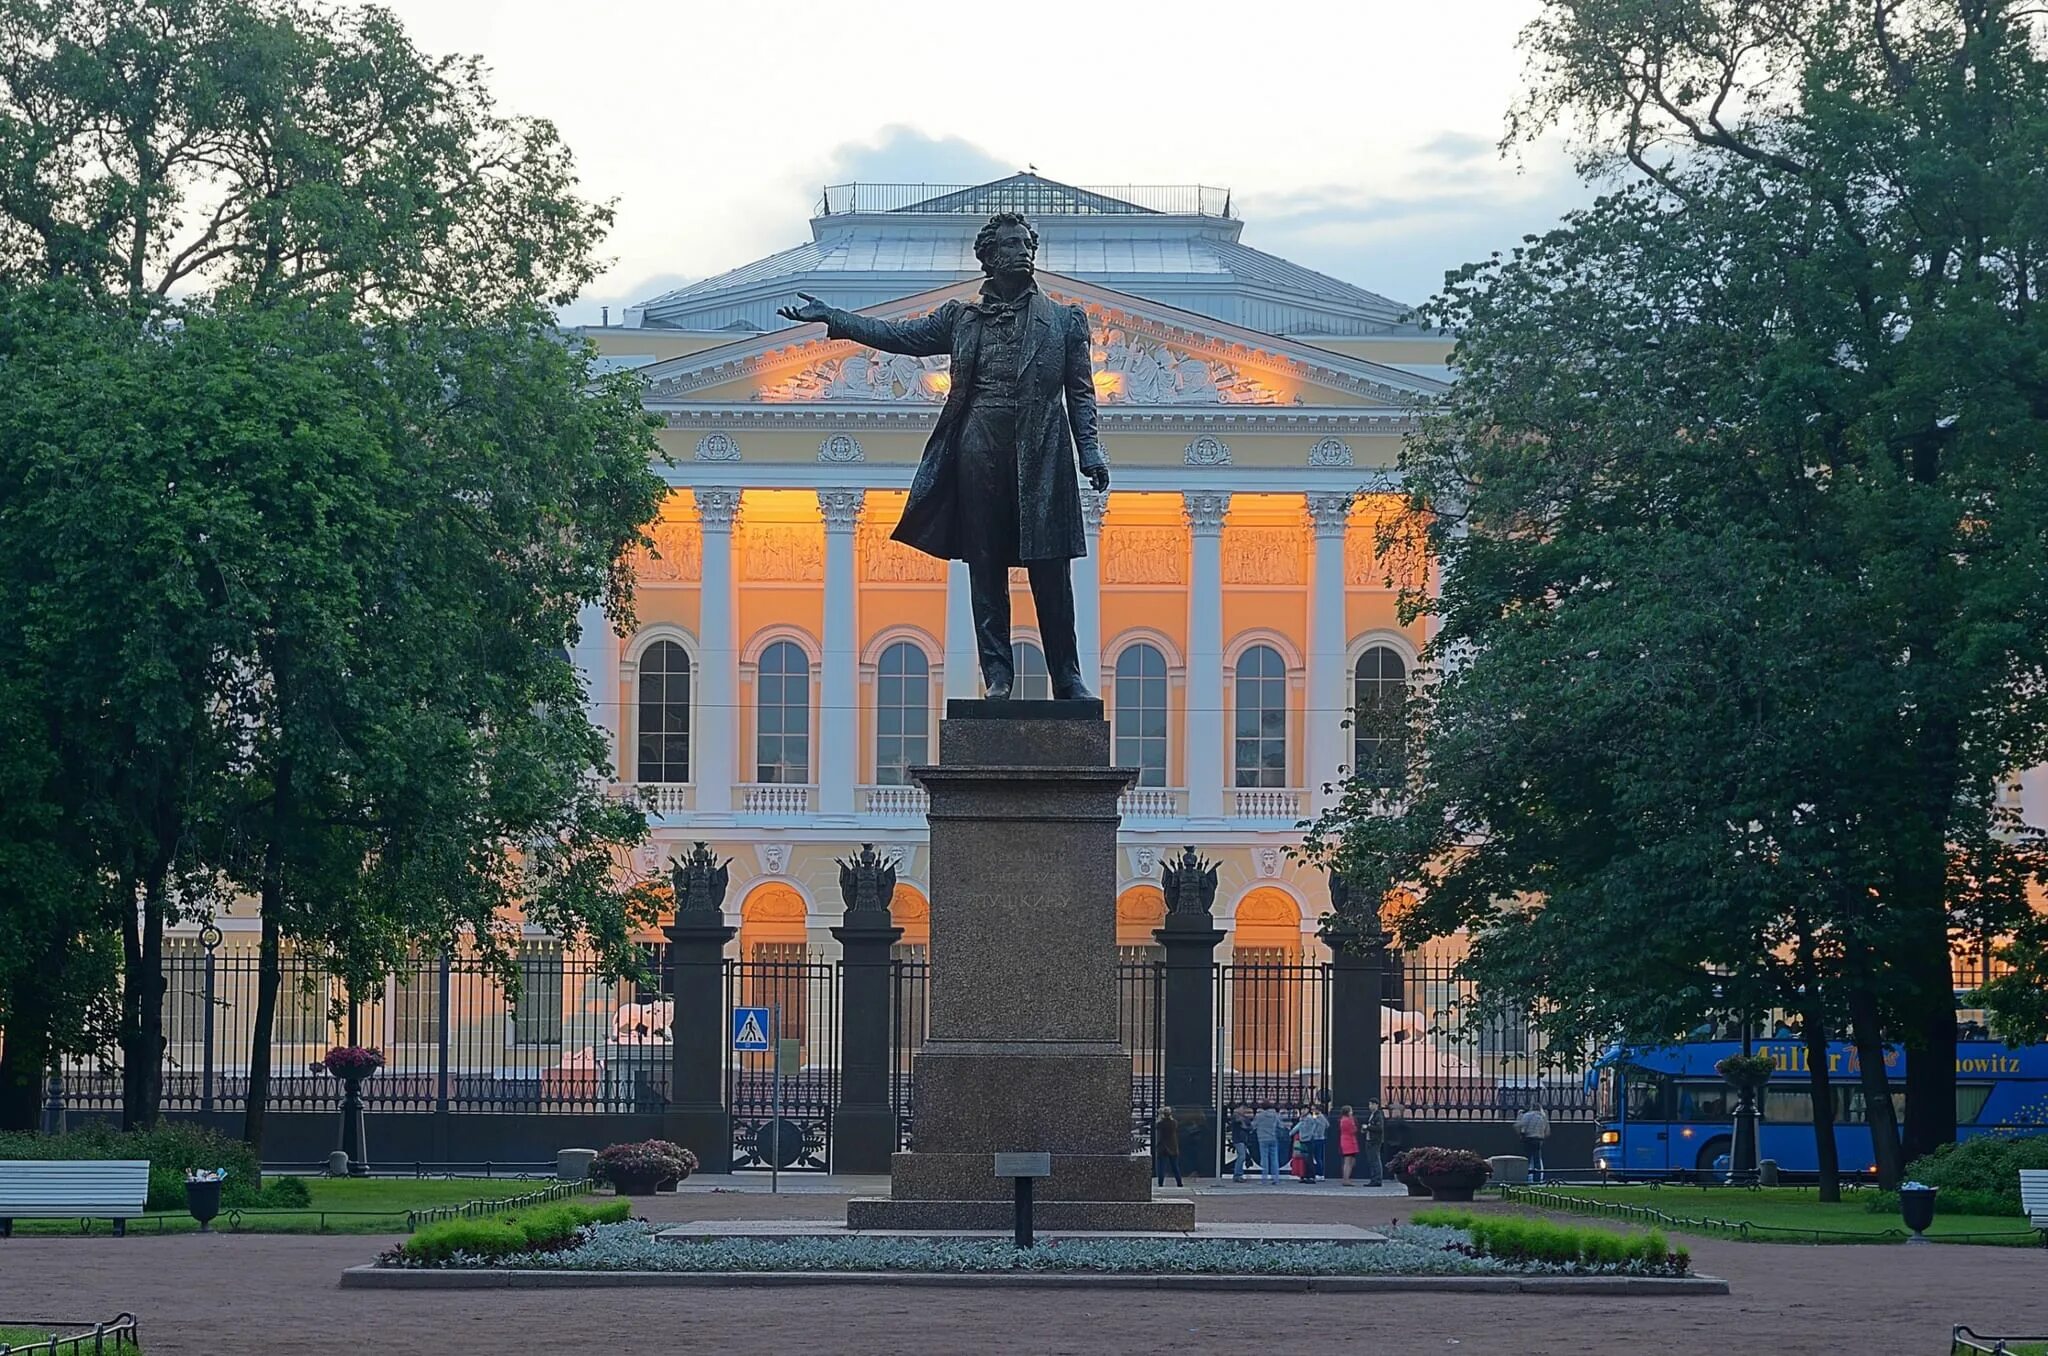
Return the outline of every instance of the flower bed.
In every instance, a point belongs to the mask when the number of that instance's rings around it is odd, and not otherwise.
[[[599,1272],[772,1273],[847,1272],[953,1274],[1017,1272],[1143,1275],[1394,1276],[1576,1276],[1677,1277],[1686,1275],[1683,1252],[1660,1264],[1635,1254],[1613,1259],[1556,1261],[1532,1256],[1502,1256],[1483,1250],[1465,1229],[1418,1225],[1393,1227],[1385,1243],[1059,1238],[1024,1250],[1003,1239],[827,1237],[659,1240],[652,1225],[633,1222],[591,1226],[567,1244],[489,1252],[422,1250],[386,1254],[379,1266],[415,1269],[492,1269]]]

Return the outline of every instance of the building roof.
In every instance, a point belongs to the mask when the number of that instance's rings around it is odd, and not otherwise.
[[[980,185],[844,185],[826,190],[809,241],[649,300],[629,312],[645,327],[699,330],[776,330],[789,325],[774,312],[800,289],[847,309],[858,309],[979,275],[973,239],[988,214],[1022,209],[1039,233],[1041,270],[1094,282],[1271,335],[1356,336],[1402,332],[1409,306],[1240,243],[1243,222],[1230,214],[1230,191],[1198,186],[1106,190],[1073,187],[1027,173]]]

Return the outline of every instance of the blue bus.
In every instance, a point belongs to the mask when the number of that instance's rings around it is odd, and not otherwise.
[[[1742,1051],[1738,1041],[1700,1040],[1661,1048],[1612,1046],[1597,1062],[1590,1078],[1596,1083],[1596,1170],[1624,1176],[1724,1171],[1732,1146],[1735,1093],[1715,1070],[1717,1061]],[[1961,1137],[2003,1131],[2048,1132],[2048,1046],[2008,1047],[1998,1042],[1968,1041],[1957,1046],[1957,1116]],[[1759,1157],[1775,1160],[1784,1173],[1817,1172],[1811,1083],[1807,1047],[1795,1038],[1774,1037],[1756,1042],[1752,1048],[1775,1059],[1777,1068],[1760,1101]],[[1875,1171],[1858,1058],[1852,1046],[1840,1042],[1827,1047],[1840,1168],[1845,1174]],[[1895,1108],[1903,1121],[1905,1053],[1888,1048],[1886,1062]]]

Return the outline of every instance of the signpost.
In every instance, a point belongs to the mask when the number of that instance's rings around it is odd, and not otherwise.
[[[779,1140],[781,1116],[781,1055],[775,1044],[775,1036],[779,1021],[779,1005],[736,1007],[732,1010],[732,1049],[737,1053],[761,1053],[775,1050],[777,1055],[774,1065],[770,1131],[771,1193],[779,1193]]]
[[[1016,1247],[1027,1248],[1034,1246],[1033,1216],[1033,1183],[1035,1179],[1051,1176],[1051,1154],[1043,1152],[1000,1152],[994,1155],[995,1176],[1013,1178],[1015,1196],[1014,1239]]]

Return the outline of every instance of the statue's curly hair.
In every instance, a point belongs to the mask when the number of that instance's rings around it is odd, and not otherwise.
[[[1004,225],[1022,226],[1027,231],[1034,256],[1039,246],[1038,234],[1025,217],[1018,212],[1003,212],[992,215],[978,232],[974,241],[974,252],[978,260],[986,263],[997,230]]]

